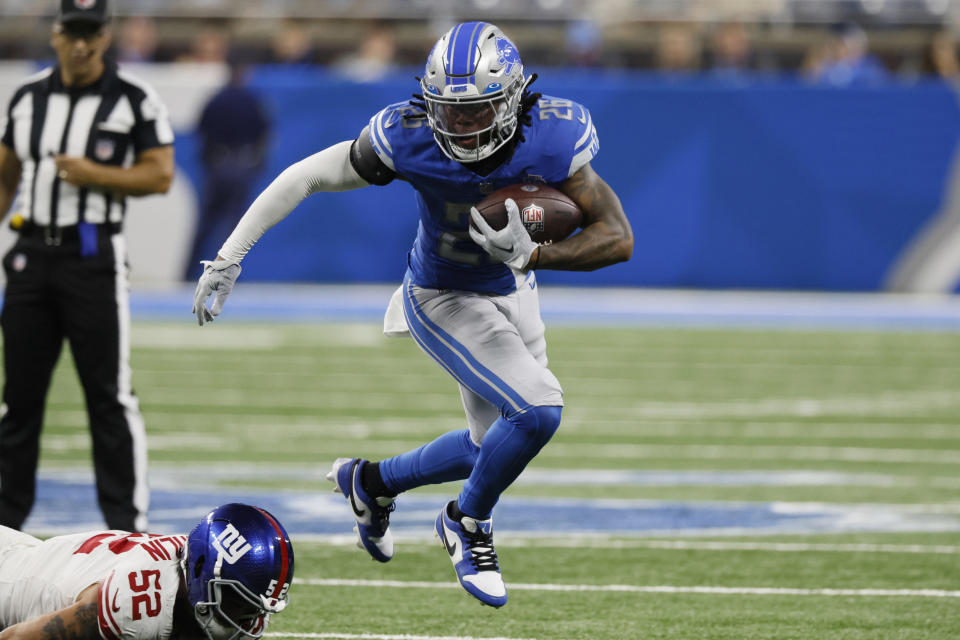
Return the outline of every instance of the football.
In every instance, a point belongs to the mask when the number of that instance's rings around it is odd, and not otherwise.
[[[491,227],[498,230],[506,226],[507,214],[504,202],[507,198],[512,198],[516,203],[520,211],[520,217],[532,240],[540,244],[547,244],[565,239],[573,233],[583,223],[583,215],[579,206],[563,193],[546,185],[538,184],[515,184],[500,189],[486,196],[476,207],[481,215]]]

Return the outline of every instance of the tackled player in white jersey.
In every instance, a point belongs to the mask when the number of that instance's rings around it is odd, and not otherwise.
[[[386,184],[397,178],[413,186],[420,225],[407,261],[407,273],[388,310],[385,332],[407,333],[458,382],[468,426],[444,434],[416,449],[375,463],[355,457],[337,459],[329,476],[353,510],[362,547],[377,561],[390,561],[394,550],[388,522],[397,494],[421,486],[465,479],[461,494],[441,509],[434,524],[464,589],[487,606],[504,606],[507,595],[493,541],[492,512],[499,498],[558,429],[564,400],[560,384],[549,368],[534,269],[593,270],[631,258],[633,233],[617,195],[589,164],[599,150],[599,138],[588,108],[574,101],[528,91],[536,75],[527,76],[516,46],[498,27],[482,21],[457,25],[441,37],[428,56],[417,99],[391,104],[376,113],[356,138],[335,144],[286,169],[252,204],[213,261],[207,261],[195,293],[194,310],[201,325],[218,315],[240,272],[240,261],[265,231],[285,217],[309,194]],[[528,235],[515,200],[505,199],[509,222],[498,231],[486,224],[474,205],[499,188],[524,183],[542,183],[566,193],[583,211],[582,229],[567,239],[539,246]],[[216,294],[211,308],[205,306],[210,294]]]
[[[272,615],[287,605],[287,592],[293,576],[293,550],[288,535],[276,519],[265,510],[232,502],[213,510],[187,535],[156,535],[113,530],[63,535],[44,540],[4,527],[0,528],[0,640],[162,640],[185,638],[217,640],[259,639]]]

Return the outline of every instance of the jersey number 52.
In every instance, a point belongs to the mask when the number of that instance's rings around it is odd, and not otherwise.
[[[129,585],[132,591],[139,594],[132,596],[132,620],[139,620],[143,617],[155,617],[161,613],[160,570],[149,570],[133,571],[128,574]],[[151,586],[151,578],[153,578],[153,582]]]

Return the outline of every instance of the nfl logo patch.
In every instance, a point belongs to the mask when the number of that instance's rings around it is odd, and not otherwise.
[[[11,264],[13,271],[18,272],[22,272],[26,267],[27,263],[27,259],[26,254],[18,253],[13,256]]]
[[[115,142],[110,139],[101,139],[96,142],[94,154],[97,159],[101,161],[106,161],[113,157],[115,149]]]
[[[541,207],[534,204],[530,204],[521,211],[522,221],[528,232],[532,234],[538,232],[544,231],[544,214],[545,210]]]
[[[74,0],[75,7],[82,10],[86,10],[91,8],[95,6],[97,0]]]

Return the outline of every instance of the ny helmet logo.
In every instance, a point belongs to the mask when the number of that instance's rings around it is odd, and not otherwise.
[[[212,542],[213,546],[218,552],[220,559],[230,564],[234,564],[244,555],[253,548],[232,524],[228,523],[226,527]]]
[[[78,9],[85,10],[89,9],[95,6],[97,0],[74,0],[74,4]]]

